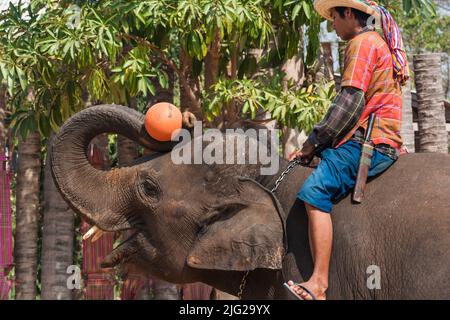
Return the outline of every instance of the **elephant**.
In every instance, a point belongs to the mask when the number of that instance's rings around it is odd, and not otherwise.
[[[112,267],[125,262],[134,264],[146,273],[173,283],[202,282],[243,299],[292,299],[291,294],[282,286],[286,280],[305,281],[311,276],[313,268],[308,236],[308,221],[304,204],[295,195],[313,169],[301,166],[295,167],[286,175],[275,192],[270,191],[280,173],[289,163],[280,157],[280,171],[272,175],[260,175],[261,164],[174,164],[170,154],[177,142],[160,142],[150,137],[144,129],[144,115],[127,107],[116,105],[97,105],[79,112],[65,122],[55,137],[50,158],[54,181],[61,194],[74,211],[91,224],[105,231],[133,230],[133,235],[114,249],[103,261],[102,267]],[[336,202],[332,214],[334,238],[327,299],[448,299],[449,234],[450,168],[449,154],[403,154],[390,169],[367,183],[363,204],[353,204],[350,195]],[[107,170],[97,170],[89,164],[86,151],[91,139],[102,133],[121,134],[154,151],[151,155],[137,159],[133,165]]]

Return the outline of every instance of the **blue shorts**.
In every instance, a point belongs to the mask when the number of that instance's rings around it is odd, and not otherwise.
[[[337,148],[328,148],[321,152],[321,160],[318,166],[306,180],[297,196],[298,198],[322,211],[329,213],[332,211],[332,203],[346,196],[350,190],[354,188],[360,158],[361,146],[358,142],[351,140]],[[381,173],[391,166],[396,161],[386,155],[374,149],[370,168],[368,174],[369,177],[375,176]]]

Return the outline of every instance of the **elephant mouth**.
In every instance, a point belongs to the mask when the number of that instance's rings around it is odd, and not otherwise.
[[[134,232],[116,247],[111,253],[107,255],[101,263],[101,268],[111,268],[119,264],[124,263],[128,261],[138,252],[139,248],[137,238],[138,232]]]

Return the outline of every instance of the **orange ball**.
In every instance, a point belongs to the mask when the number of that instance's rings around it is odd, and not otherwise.
[[[181,129],[182,125],[182,115],[179,109],[175,106],[169,103],[165,102],[160,102],[150,107],[147,112],[145,116],[145,126],[146,130],[151,137],[159,141],[170,141],[173,133]]]

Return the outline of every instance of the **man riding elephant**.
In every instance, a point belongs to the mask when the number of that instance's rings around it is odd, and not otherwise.
[[[305,202],[309,223],[309,233],[314,264],[313,274],[307,282],[299,284],[289,281],[290,289],[301,298],[306,300],[326,298],[330,258],[332,250],[332,222],[330,214],[333,202],[344,197],[355,185],[361,151],[362,137],[367,130],[369,117],[372,113],[375,119],[371,137],[374,148],[371,164],[368,173],[369,177],[379,175],[396,161],[402,144],[402,139],[400,135],[402,107],[401,87],[408,78],[408,67],[399,29],[391,16],[386,9],[372,1],[356,0],[316,0],[314,5],[319,14],[328,20],[333,21],[333,27],[340,38],[348,42],[345,52],[345,60],[341,83],[341,90],[334,100],[328,112],[322,121],[316,125],[300,151],[293,154],[290,158],[299,157],[307,163],[317,154],[321,159],[320,164],[303,185],[297,197]],[[374,26],[370,23],[373,18],[381,22],[384,39],[375,31]]]

